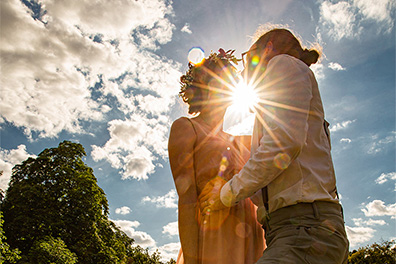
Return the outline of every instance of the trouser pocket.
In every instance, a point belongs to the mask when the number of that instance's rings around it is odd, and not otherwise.
[[[316,227],[304,228],[304,236],[309,236],[311,240],[310,244],[306,251],[305,255],[305,259],[307,263],[315,264],[313,263],[332,264],[343,263],[344,261],[346,252],[348,248],[348,240],[338,230],[321,226]]]

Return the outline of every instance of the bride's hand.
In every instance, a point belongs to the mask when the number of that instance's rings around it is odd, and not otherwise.
[[[220,198],[220,193],[221,189],[226,182],[227,181],[222,178],[217,176],[207,183],[198,198],[200,203],[200,207],[202,214],[210,214],[210,212],[220,210],[227,208],[221,201]]]

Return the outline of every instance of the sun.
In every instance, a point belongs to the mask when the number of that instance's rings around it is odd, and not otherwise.
[[[256,92],[252,86],[246,85],[246,83],[241,80],[238,84],[233,87],[232,92],[232,104],[228,108],[224,119],[224,123],[223,127],[225,132],[235,136],[248,135],[252,135],[255,118],[255,113],[259,100]]]
[[[233,108],[235,108],[241,112],[249,112],[249,110],[253,109],[256,104],[257,104],[258,100],[257,94],[252,86],[248,85],[244,82],[240,81],[235,87],[232,98],[233,104],[232,102]]]

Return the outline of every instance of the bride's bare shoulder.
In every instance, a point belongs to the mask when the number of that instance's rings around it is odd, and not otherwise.
[[[194,148],[195,140],[196,142],[196,137],[194,129],[190,121],[186,118],[179,118],[173,122],[170,132],[168,144],[168,151],[170,156],[178,155],[182,152],[190,152]]]
[[[181,117],[173,122],[172,124],[170,133],[171,137],[173,136],[177,137],[181,137],[185,138],[186,137],[190,137],[194,134],[195,134],[194,128],[192,122],[189,118],[185,117]]]
[[[180,117],[172,123],[172,125],[171,129],[173,130],[175,129],[192,128],[192,125],[190,119],[186,117]]]

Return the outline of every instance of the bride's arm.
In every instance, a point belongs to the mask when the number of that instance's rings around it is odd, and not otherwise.
[[[179,233],[185,264],[198,264],[198,244],[199,228],[197,220],[197,195],[194,168],[194,160],[193,158],[194,144],[196,137],[194,130],[190,122],[184,118],[180,118],[172,124],[168,145],[169,159],[172,172],[179,199],[178,204],[178,215]]]

